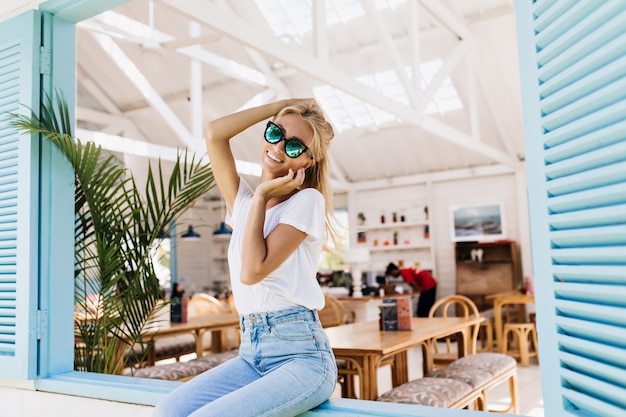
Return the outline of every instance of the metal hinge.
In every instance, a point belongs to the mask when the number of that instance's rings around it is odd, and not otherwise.
[[[37,340],[40,340],[47,336],[48,332],[48,310],[37,310]]]
[[[51,49],[44,46],[40,46],[40,74],[45,75],[51,75]]]

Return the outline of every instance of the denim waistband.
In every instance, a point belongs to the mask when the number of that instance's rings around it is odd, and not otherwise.
[[[281,323],[302,320],[318,320],[318,312],[315,310],[311,310],[304,307],[295,307],[291,308],[269,312],[255,313],[240,315],[240,324],[245,327],[251,324],[256,325],[264,324],[269,326]]]

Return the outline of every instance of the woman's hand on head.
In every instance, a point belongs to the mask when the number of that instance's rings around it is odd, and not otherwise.
[[[306,107],[313,106],[319,106],[315,99],[313,98],[295,98],[287,100],[287,106],[294,105],[301,105]]]
[[[304,184],[305,174],[305,168],[301,168],[294,172],[291,168],[285,176],[275,178],[271,180],[263,182],[257,187],[257,191],[262,192],[265,197],[266,201],[275,197],[287,196]]]

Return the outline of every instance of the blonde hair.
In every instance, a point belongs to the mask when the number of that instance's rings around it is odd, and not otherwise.
[[[274,117],[274,119],[278,118],[286,114],[293,114],[301,116],[304,121],[308,123],[313,132],[313,140],[309,148],[313,155],[314,162],[305,172],[305,177],[303,188],[313,188],[317,190],[324,196],[325,202],[325,211],[326,239],[325,250],[330,250],[329,241],[336,243],[338,242],[338,232],[335,225],[338,223],[334,220],[334,211],[332,203],[333,191],[330,184],[329,163],[327,156],[331,141],[334,137],[334,131],[330,123],[326,120],[320,107],[313,103],[305,105],[299,104],[287,106],[280,110]]]

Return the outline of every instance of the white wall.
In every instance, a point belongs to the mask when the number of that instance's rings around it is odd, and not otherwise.
[[[504,219],[507,238],[516,241],[520,246],[522,257],[530,253],[527,240],[522,232],[528,233],[527,214],[527,205],[519,202],[519,193],[517,189],[520,183],[514,173],[485,176],[473,176],[469,175],[455,179],[436,180],[431,182],[409,186],[405,185],[372,190],[353,192],[357,195],[347,200],[351,218],[359,211],[364,211],[366,215],[379,216],[381,211],[385,211],[388,216],[395,208],[428,205],[431,224],[430,237],[433,243],[435,258],[434,270],[439,283],[438,290],[438,297],[454,294],[456,290],[456,282],[454,244],[451,240],[451,230],[450,205],[468,205],[501,202],[504,208]],[[522,266],[526,269],[529,262],[522,258]],[[525,194],[527,190],[522,190],[520,194]],[[531,272],[522,271],[527,275]]]
[[[206,292],[214,287],[214,281],[228,282],[228,268],[226,262],[216,260],[217,256],[225,255],[227,243],[223,242],[216,242],[213,238],[213,232],[219,225],[226,211],[220,209],[222,202],[200,202],[188,213],[182,216],[177,226],[177,237],[186,231],[189,224],[193,225],[195,231],[202,236],[197,240],[186,240],[178,238],[176,250],[177,254],[177,267],[178,279],[185,278],[186,282],[186,295],[190,295],[195,292]]]
[[[432,187],[432,214],[433,229],[430,237],[434,239],[437,265],[438,291],[438,297],[454,294],[456,289],[455,280],[456,282],[454,244],[451,240],[451,230],[450,205],[468,205],[498,202],[502,202],[504,207],[503,212],[507,236],[508,239],[517,241],[520,245],[519,236],[518,211],[515,175],[511,174],[434,183]]]
[[[0,417],[113,417],[151,417],[154,407],[109,401],[41,392],[28,389],[21,389],[0,387]]]

